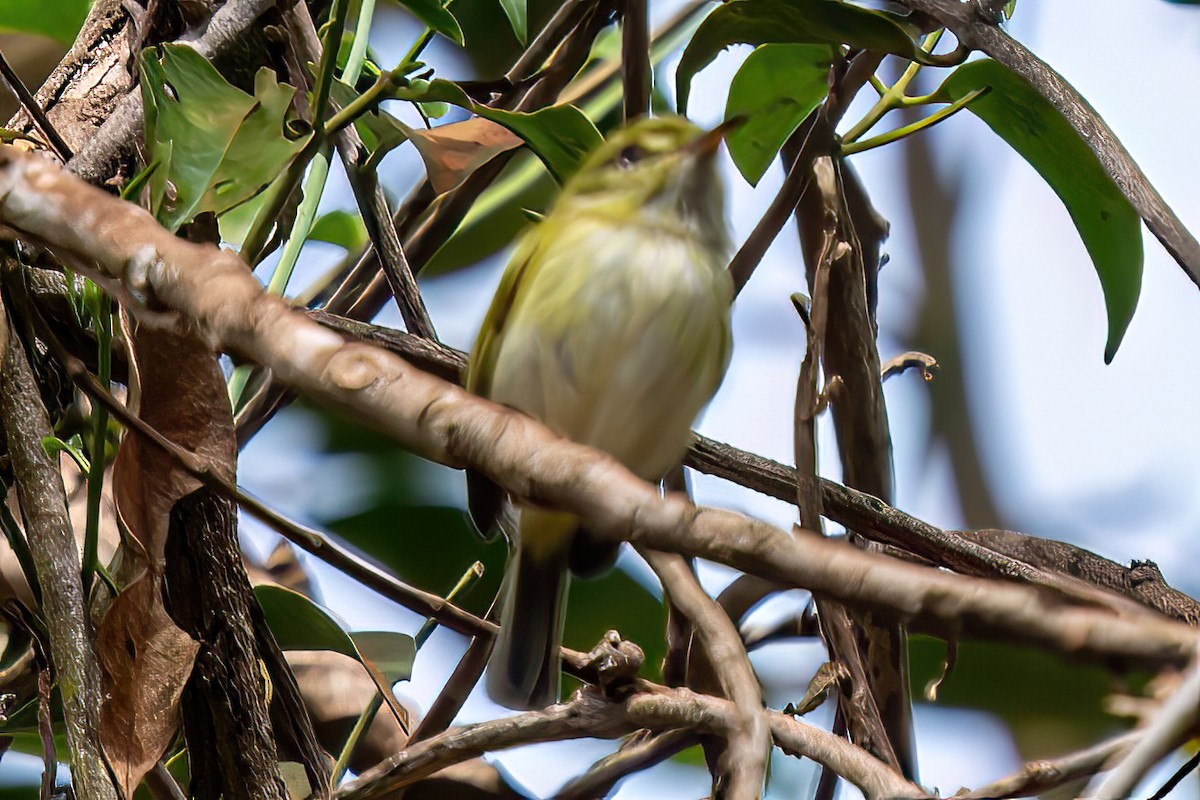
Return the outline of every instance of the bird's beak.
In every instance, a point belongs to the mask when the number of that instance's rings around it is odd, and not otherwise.
[[[729,119],[702,135],[688,145],[688,150],[698,157],[710,157],[716,154],[724,138],[746,122],[747,118],[743,114]]]

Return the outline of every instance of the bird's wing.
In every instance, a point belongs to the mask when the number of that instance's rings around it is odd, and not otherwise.
[[[489,396],[500,345],[500,334],[516,302],[523,283],[522,278],[528,272],[536,251],[536,237],[527,233],[518,246],[502,277],[470,355],[464,377],[464,384],[468,391],[485,398]],[[505,499],[505,492],[487,476],[469,469],[467,473],[468,512],[479,534],[486,540],[494,539]]]

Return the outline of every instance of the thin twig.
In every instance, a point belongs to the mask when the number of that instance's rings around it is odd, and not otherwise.
[[[762,690],[750,664],[745,648],[734,624],[715,602],[700,586],[695,575],[681,556],[640,549],[639,553],[644,557],[659,578],[673,605],[693,624],[724,696],[733,702],[735,709],[726,732],[727,744],[720,761],[717,777],[719,790],[715,793],[730,800],[752,800],[760,795],[770,746],[770,736],[762,713]]]
[[[49,144],[62,161],[69,161],[73,154],[71,149],[48,118],[45,112],[15,71],[0,52],[0,74],[26,111],[34,121],[45,136]]]
[[[833,132],[858,90],[878,68],[883,55],[865,50],[855,57],[843,74],[837,78],[827,100],[804,125],[802,143],[775,198],[729,264],[729,269],[734,279],[735,291],[740,292],[788,220],[811,182],[811,164],[815,158],[830,153],[834,145]]]
[[[1112,759],[1128,751],[1141,737],[1141,731],[1121,735],[1082,750],[1059,758],[1029,762],[1014,774],[962,796],[960,800],[997,800],[1014,797],[1037,796],[1076,780],[1093,775],[1103,770]]]
[[[570,781],[557,792],[555,800],[591,800],[609,795],[621,779],[633,773],[645,770],[699,743],[699,736],[690,730],[680,728],[655,735],[643,730],[636,733],[615,752],[597,761],[582,775]]]
[[[1094,782],[1082,796],[1102,800],[1117,800],[1128,797],[1148,771],[1164,756],[1182,744],[1200,725],[1200,647],[1198,647],[1193,662],[1183,676],[1181,683],[1142,732],[1138,740],[1104,778]]]

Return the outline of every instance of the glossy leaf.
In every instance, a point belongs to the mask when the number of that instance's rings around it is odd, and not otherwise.
[[[464,36],[458,21],[450,11],[438,0],[397,0],[406,8],[420,21],[433,30],[461,46],[464,44]]]
[[[349,251],[355,251],[368,241],[368,232],[359,214],[343,210],[336,210],[323,215],[316,220],[309,233],[309,239],[337,245]]]
[[[391,690],[391,675],[398,674],[407,677],[415,652],[415,644],[410,636],[397,633],[389,634],[390,640],[371,632],[362,637],[368,652],[360,651],[355,638],[331,614],[304,595],[278,585],[262,584],[253,589],[265,618],[281,649],[286,650],[326,650],[348,656],[362,664],[382,697],[404,727],[407,723],[408,712],[399,704]],[[386,667],[378,665],[368,653],[383,656]]]
[[[1135,310],[1140,293],[1143,264],[1143,252],[1139,215],[1108,175],[1093,152],[1062,115],[1027,82],[997,62],[985,59],[964,64],[948,77],[932,98],[939,102],[953,102],[985,86],[989,90],[967,107],[1034,167],[1064,203],[1093,262],[1104,296],[1109,324],[1104,361],[1112,361]]]
[[[527,6],[526,0],[500,0],[500,5],[509,21],[515,35],[520,44],[525,45],[528,37]]]
[[[158,161],[160,165],[149,178],[152,211],[163,225],[173,230],[203,212],[223,213],[254,196],[267,185],[305,145],[308,137],[291,138],[286,119],[295,89],[277,82],[274,72],[263,68],[256,75],[254,97],[228,84],[208,61],[190,47],[170,44],[143,51],[140,63],[149,162]]]
[[[412,637],[394,632],[365,632],[347,633],[342,624],[323,608],[304,595],[278,585],[262,584],[254,589],[265,618],[282,650],[325,650],[345,655],[376,669],[391,683],[409,678],[415,654],[415,646]]]
[[[0,0],[0,32],[25,33],[45,36],[67,46],[71,45],[79,31],[91,5],[90,0],[43,0],[37,3],[26,0]]]
[[[926,56],[917,45],[904,26],[894,17],[836,0],[732,0],[721,5],[702,22],[684,50],[676,74],[677,103],[681,114],[686,112],[692,78],[726,48],[734,44],[759,45],[773,43],[848,45],[853,47],[891,53],[915,60],[925,60]]]
[[[732,159],[745,179],[755,186],[777,155],[779,150],[800,124],[824,100],[828,92],[828,72],[834,54],[828,45],[782,44],[766,44],[756,49],[745,61],[731,82],[725,114],[726,120],[741,116],[746,121],[725,138]]]

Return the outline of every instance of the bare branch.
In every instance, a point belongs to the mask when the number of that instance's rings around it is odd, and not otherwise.
[[[1124,595],[1170,617],[1191,624],[1200,623],[1200,603],[1167,585],[1149,562],[1138,562],[1131,569],[1072,545],[1016,532],[989,530],[965,532],[942,530],[894,508],[877,498],[819,477],[823,514],[873,540],[913,554],[937,565],[980,577],[998,577],[1078,594],[1078,577],[1098,587]],[[696,434],[685,461],[687,466],[791,504],[796,500],[796,471],[791,467]],[[427,372],[457,383],[467,355],[437,342],[423,340],[402,332],[314,310],[306,314],[321,324],[388,349]],[[1103,598],[1095,592],[1085,592],[1086,599],[1103,603]]]
[[[1017,773],[962,796],[962,800],[999,800],[1013,797],[1036,796],[1075,780],[1093,775],[1102,770],[1110,760],[1128,751],[1141,737],[1141,731],[1121,735],[1060,758],[1029,762]]]
[[[662,583],[673,604],[693,624],[723,693],[735,706],[726,732],[727,745],[720,761],[718,781],[723,783],[723,791],[718,794],[730,800],[757,798],[761,792],[770,745],[770,735],[762,715],[762,690],[750,664],[744,645],[734,624],[714,600],[705,593],[685,561],[679,555],[640,550]]]
[[[441,768],[488,752],[532,743],[588,737],[615,738],[640,729],[664,731],[678,729],[724,736],[738,713],[733,703],[686,690],[648,686],[619,704],[607,701],[591,691],[578,691],[569,702],[499,720],[454,729],[399,752],[343,787],[336,796],[341,800],[367,800],[413,782]],[[777,744],[786,752],[832,765],[837,771],[862,789],[867,798],[928,798],[927,793],[870,757],[866,752],[829,733],[776,712],[765,712]]]
[[[1117,800],[1128,797],[1145,774],[1163,757],[1186,741],[1200,725],[1200,648],[1197,648],[1196,658],[1183,676],[1181,683],[1144,730],[1139,739],[1104,778],[1093,783],[1084,794],[1085,797],[1106,800]]]

